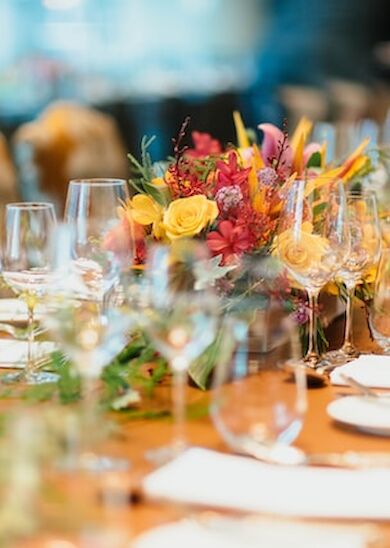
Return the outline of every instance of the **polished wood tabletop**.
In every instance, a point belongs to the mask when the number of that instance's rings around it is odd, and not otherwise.
[[[109,449],[129,459],[131,463],[131,469],[128,477],[123,483],[130,494],[129,503],[118,508],[118,515],[124,524],[134,535],[151,528],[181,517],[195,510],[176,505],[147,500],[139,489],[144,475],[153,468],[145,458],[145,451],[169,443],[172,433],[172,422],[167,418],[134,420],[121,413],[113,415],[113,419],[118,426],[116,440]],[[326,413],[326,408],[329,402],[343,394],[354,393],[353,389],[346,387],[327,386],[308,389],[308,408],[303,427],[295,445],[308,453],[342,452],[347,450],[360,451],[378,451],[390,454],[390,438],[365,434],[336,424]],[[189,418],[187,425],[187,434],[189,442],[194,445],[206,447],[225,452],[229,450],[216,431],[206,413],[201,413],[201,416]],[[363,351],[380,351],[370,338],[363,309],[356,308],[355,313],[354,329],[356,345]],[[195,409],[205,410],[212,395],[211,391],[203,392],[195,388],[188,387],[188,403]],[[331,326],[332,346],[337,346],[341,341],[343,329],[343,318],[339,318]],[[385,546],[390,546],[390,522],[374,524],[383,536]],[[169,386],[161,386],[153,405],[167,404],[169,397]]]

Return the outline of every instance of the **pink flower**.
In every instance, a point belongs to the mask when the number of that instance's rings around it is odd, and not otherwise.
[[[278,128],[272,124],[268,123],[258,125],[258,128],[262,130],[264,134],[264,138],[261,147],[261,155],[265,165],[275,168],[279,175],[283,178],[289,175],[291,172],[293,157],[293,153],[290,145],[284,133]]]
[[[194,131],[192,134],[192,138],[194,145],[194,149],[188,149],[185,153],[186,156],[192,158],[202,158],[211,155],[219,155],[222,153],[222,149],[221,145],[218,140],[212,138],[210,134]]]
[[[207,243],[209,248],[213,255],[223,254],[223,263],[226,264],[232,256],[239,255],[251,249],[254,244],[252,235],[246,226],[232,223],[234,222],[228,220],[224,220],[219,223],[217,230],[210,232],[207,236]]]

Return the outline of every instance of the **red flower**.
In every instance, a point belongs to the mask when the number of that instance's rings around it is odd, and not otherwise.
[[[228,162],[221,160],[216,162],[216,167],[218,171],[216,191],[225,186],[229,186],[236,185],[241,186],[245,183],[247,183],[250,168],[241,168],[238,163],[237,154],[232,150],[228,155]]]
[[[185,152],[185,156],[192,158],[202,158],[211,155],[219,155],[222,153],[222,149],[221,145],[218,140],[212,138],[210,134],[194,131],[192,134],[192,138],[194,145],[194,149],[189,149]]]
[[[207,243],[209,248],[213,255],[223,254],[223,262],[226,264],[232,256],[239,255],[252,249],[254,245],[254,239],[251,233],[246,226],[234,223],[228,220],[222,220],[218,226],[218,230],[210,232],[207,236]]]

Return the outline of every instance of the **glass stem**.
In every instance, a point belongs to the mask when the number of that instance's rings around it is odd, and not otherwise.
[[[84,375],[82,378],[82,423],[83,427],[82,430],[81,449],[82,453],[93,453],[97,425],[98,421],[97,422],[98,392],[97,387],[98,381],[94,376]]]
[[[32,377],[34,372],[34,338],[35,340],[34,331],[34,305],[29,298],[27,302],[27,310],[28,314],[27,327],[27,360],[25,372],[25,377],[28,379]]]
[[[182,451],[186,446],[185,426],[186,412],[186,400],[185,395],[187,376],[187,367],[180,363],[180,367],[172,366],[173,374],[172,399],[173,407],[173,417],[174,425],[173,444],[174,450],[178,452]]]
[[[342,348],[343,352],[349,355],[353,355],[356,354],[356,350],[353,344],[353,335],[352,331],[353,323],[353,300],[355,288],[355,284],[350,284],[346,283],[347,292],[346,307],[346,316],[345,331],[344,340]]]
[[[309,329],[308,348],[307,353],[304,360],[310,363],[308,364],[314,366],[319,360],[319,356],[317,342],[316,319],[316,311],[318,303],[318,297],[319,291],[308,291],[309,303]]]

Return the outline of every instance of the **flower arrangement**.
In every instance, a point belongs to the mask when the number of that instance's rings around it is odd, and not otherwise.
[[[213,257],[212,282],[226,289],[226,273],[238,263],[243,255],[271,253],[284,195],[294,178],[304,177],[310,179],[313,189],[332,179],[342,179],[347,185],[371,170],[370,159],[365,153],[368,143],[366,139],[340,166],[326,165],[326,143],[310,143],[308,139],[313,125],[307,118],[301,119],[290,139],[286,127],[280,128],[268,123],[258,125],[263,134],[262,146],[250,141],[239,112],[235,112],[234,117],[238,144],[225,147],[208,133],[192,132],[192,147],[183,145],[190,120],[185,120],[176,139],[173,139],[173,156],[166,161],[153,164],[148,149],[153,139],[143,138],[141,145],[141,160],[129,154],[132,173],[130,183],[134,191],[133,196],[123,207],[121,227],[117,245],[129,238],[130,233],[136,236],[136,263],[142,268],[145,258],[147,242],[154,241],[172,244],[180,238],[197,238],[205,241]],[[300,326],[304,339],[309,313],[306,297],[289,279],[281,283],[281,295],[286,296],[293,317]],[[302,240],[306,247],[295,257],[286,233],[283,247],[288,261],[304,261],[304,257],[316,252],[321,253],[321,245],[307,226],[307,237]],[[193,369],[190,373],[197,384],[205,387],[206,375],[211,370],[207,366],[200,377]],[[320,326],[319,340],[325,342]]]
[[[123,208],[123,221],[122,232],[129,234],[130,226],[135,226],[137,245],[137,263],[142,264],[145,258],[145,243],[149,240],[171,243],[180,238],[200,238],[205,240],[212,255],[220,257],[220,266],[234,264],[242,254],[267,252],[272,244],[285,189],[292,180],[300,176],[311,177],[315,186],[330,178],[340,178],[347,182],[369,169],[369,157],[363,154],[369,140],[364,141],[346,160],[341,166],[326,166],[326,143],[307,143],[312,123],[303,117],[290,139],[287,132],[267,123],[258,126],[264,135],[262,146],[250,142],[239,113],[234,114],[238,146],[230,145],[225,148],[208,133],[192,132],[193,148],[182,146],[189,120],[185,120],[177,138],[173,140],[173,157],[166,162],[154,165],[147,150],[153,139],[143,139],[141,146],[141,161],[129,154],[132,171],[130,183],[136,193]],[[310,234],[308,234],[308,245],[310,248]]]
[[[224,147],[208,133],[192,132],[192,147],[184,146],[189,123],[187,118],[173,142],[173,155],[167,161],[153,163],[148,150],[153,138],[142,138],[140,159],[130,154],[132,198],[121,206],[121,223],[111,231],[104,245],[114,250],[127,249],[134,236],[136,243],[135,265],[141,270],[146,259],[146,248],[149,241],[172,243],[182,238],[197,238],[206,242],[211,254],[213,282],[224,290],[229,283],[226,275],[239,263],[242,255],[271,254],[285,192],[296,177],[308,177],[315,188],[331,178],[341,179],[351,187],[372,169],[366,150],[369,140],[364,140],[341,165],[326,165],[326,143],[310,143],[309,139],[312,123],[303,117],[290,138],[285,126],[281,129],[267,123],[258,125],[263,134],[261,145],[251,142],[240,115],[236,112],[234,116],[238,144]],[[148,394],[166,373],[166,364],[143,333],[137,333],[129,344],[103,372],[103,403],[114,409],[125,409],[129,416],[153,416],[131,407],[138,397],[131,387],[140,386]],[[28,398],[42,400],[58,397],[64,404],[80,398],[80,387],[73,375],[69,363],[64,366],[59,356],[53,355],[53,368],[60,374],[60,382],[54,387],[40,386],[29,389]],[[306,296],[286,278],[281,278],[279,291],[304,337],[309,316],[309,309]],[[205,389],[218,349],[217,340],[190,370],[191,377],[198,386]],[[303,239],[306,247],[298,258],[291,257],[287,233],[284,247],[289,260],[305,261],[305,253],[321,252],[321,242],[313,242],[314,237],[307,225],[307,237]],[[362,284],[363,294],[372,278],[371,271]],[[331,286],[328,291],[334,291],[337,286]]]

